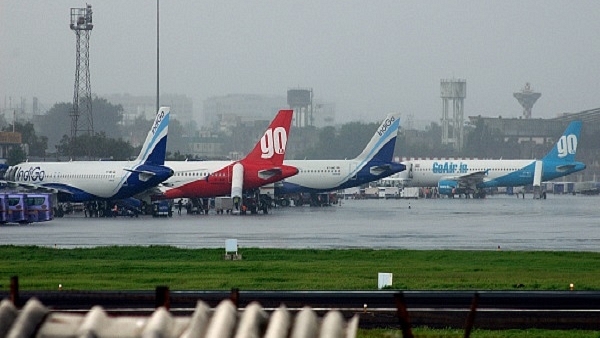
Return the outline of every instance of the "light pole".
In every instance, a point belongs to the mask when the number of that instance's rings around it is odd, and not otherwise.
[[[155,113],[158,113],[159,107],[160,109],[159,96],[159,44],[159,0],[157,0],[156,3],[157,8],[156,11],[156,17],[157,23],[156,21],[157,26],[156,33],[157,34],[156,38],[157,42],[156,69],[156,108]]]

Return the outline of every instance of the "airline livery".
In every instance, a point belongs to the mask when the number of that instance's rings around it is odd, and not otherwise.
[[[585,163],[574,161],[582,123],[581,121],[572,121],[550,152],[540,160],[414,160],[403,162],[407,167],[406,171],[398,175],[405,186],[424,187],[438,187],[439,193],[446,195],[478,193],[482,195],[481,189],[491,187],[511,187],[529,185],[539,186],[541,182],[551,180],[586,169]]]
[[[404,170],[406,166],[392,161],[397,135],[400,124],[399,116],[390,113],[383,121],[366,147],[356,158],[349,160],[287,160],[283,163],[299,168],[299,174],[286,179],[274,187],[276,194],[299,193],[318,193],[358,186],[369,182],[378,180]]]
[[[165,164],[174,170],[175,174],[160,186],[161,193],[153,195],[151,199],[204,198],[223,196],[230,196],[234,198],[241,198],[243,190],[251,190],[267,184],[275,182],[294,175],[298,172],[297,168],[283,163],[292,118],[293,110],[280,110],[252,151],[244,159],[237,161],[169,161]]]
[[[24,162],[8,168],[5,174],[5,182],[11,185],[16,185],[31,189],[42,189],[56,193],[59,202],[79,202],[95,200],[117,200],[126,199],[134,195],[159,184],[173,175],[173,171],[164,165],[166,151],[168,127],[170,111],[169,107],[161,107],[157,114],[139,155],[134,161],[82,161],[60,162]]]

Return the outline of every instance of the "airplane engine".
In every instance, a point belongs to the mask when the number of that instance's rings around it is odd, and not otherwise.
[[[234,202],[237,206],[241,205],[242,199],[243,188],[244,172],[244,166],[240,163],[233,164],[232,173],[231,196]]]
[[[445,195],[452,196],[455,194],[460,194],[465,192],[465,188],[459,187],[458,181],[448,180],[440,180],[438,183],[438,190],[440,195]]]

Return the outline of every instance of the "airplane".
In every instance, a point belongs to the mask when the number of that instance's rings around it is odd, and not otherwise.
[[[290,177],[275,185],[275,195],[279,196],[287,194],[308,193],[313,194],[354,187],[392,175],[405,169],[403,164],[392,162],[395,145],[400,123],[399,115],[388,114],[376,131],[370,141],[364,149],[356,158],[347,160],[285,160],[284,164],[296,167],[300,170],[297,175]],[[284,199],[286,205],[290,200]]]
[[[159,184],[173,175],[173,171],[164,165],[166,150],[170,107],[160,107],[139,154],[134,161],[80,161],[58,162],[23,162],[8,168],[5,174],[3,183],[28,189],[46,190],[57,194],[57,202],[114,201],[128,199],[134,195]]]
[[[242,204],[242,192],[258,188],[266,184],[272,183],[297,174],[297,168],[283,163],[292,118],[293,110],[280,110],[251,152],[244,158],[238,161],[167,161],[166,165],[173,169],[175,174],[158,187],[160,192],[153,189],[145,194],[151,194],[151,200],[190,198],[204,198],[224,196],[230,196],[238,203],[236,207]]]
[[[467,194],[474,193],[476,197],[484,197],[483,189],[493,187],[513,187],[533,184],[535,188],[539,187],[542,181],[548,181],[586,169],[585,163],[575,161],[575,157],[582,124],[582,121],[573,121],[568,126],[553,148],[540,160],[459,160],[412,160],[403,162],[408,169],[398,175],[404,186],[419,187],[438,187],[438,194],[452,196],[456,194]]]

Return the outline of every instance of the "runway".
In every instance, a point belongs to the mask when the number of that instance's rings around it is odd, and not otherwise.
[[[549,195],[547,200],[534,200],[528,194],[525,199],[506,196],[492,196],[482,200],[465,199],[373,200],[343,200],[341,205],[321,208],[311,207],[292,207],[272,209],[269,214],[240,216],[211,214],[203,215],[177,215],[176,210],[172,218],[153,218],[147,215],[136,218],[85,218],[80,214],[55,219],[49,222],[26,225],[0,225],[0,244],[47,246],[65,248],[123,245],[168,245],[186,248],[223,248],[226,239],[236,238],[240,247],[279,248],[313,248],[318,249],[341,248],[406,249],[509,250],[600,251],[599,197],[562,195]]]

